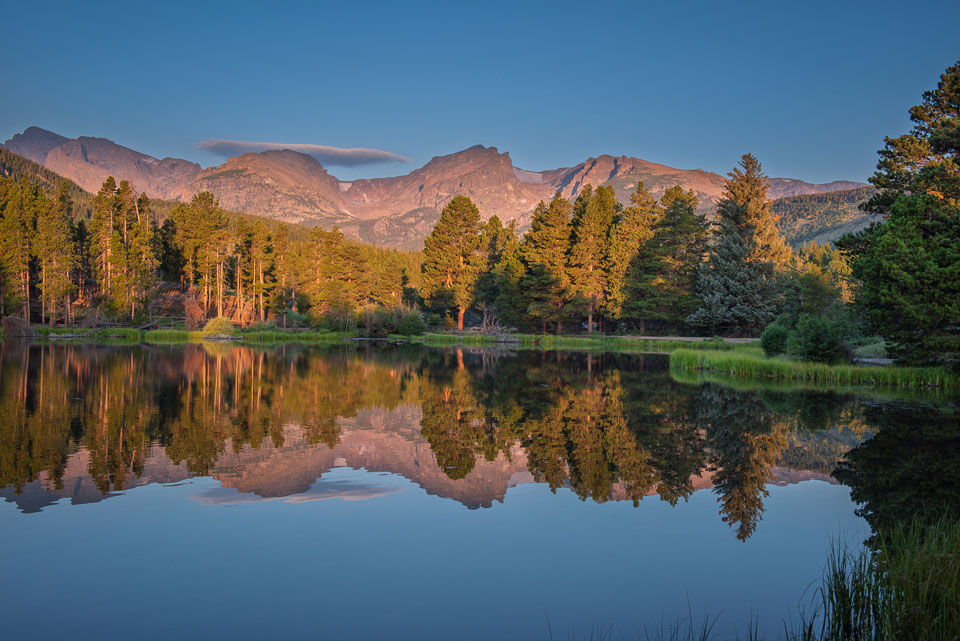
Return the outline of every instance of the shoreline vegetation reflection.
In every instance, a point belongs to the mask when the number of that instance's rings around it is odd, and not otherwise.
[[[547,484],[552,491],[570,490],[583,501],[639,501],[654,495],[674,506],[701,489],[716,494],[719,515],[739,540],[749,539],[762,519],[768,483],[789,484],[811,479],[848,484],[873,530],[913,512],[940,513],[958,500],[957,471],[942,470],[942,451],[958,451],[956,411],[937,404],[886,400],[835,392],[734,389],[712,381],[680,382],[671,376],[666,356],[511,351],[486,348],[440,350],[418,346],[256,347],[210,344],[169,347],[109,347],[90,345],[3,345],[0,365],[0,496],[33,513],[64,498],[76,503],[98,501],[135,486],[208,476],[251,497],[272,498],[301,495],[333,468],[345,466],[401,475],[431,493],[477,509],[504,500],[508,488],[527,481]]]

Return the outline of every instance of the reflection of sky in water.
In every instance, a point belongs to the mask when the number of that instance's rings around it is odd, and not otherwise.
[[[190,498],[206,505],[231,505],[269,501],[281,501],[285,503],[302,503],[332,499],[338,499],[346,501],[360,501],[384,496],[406,490],[408,484],[400,477],[394,475],[379,473],[366,473],[361,477],[348,473],[352,471],[341,467],[332,470],[316,481],[308,491],[283,497],[263,497],[250,493],[244,493],[232,488],[218,487],[208,489]]]
[[[4,538],[19,544],[0,547],[4,611],[19,613],[3,622],[5,638],[168,638],[447,639],[481,640],[546,639],[548,619],[555,638],[588,637],[591,627],[614,625],[627,639],[665,614],[686,616],[689,601],[696,613],[720,614],[717,632],[737,623],[743,630],[751,614],[761,614],[761,625],[774,637],[819,574],[832,536],[861,541],[867,533],[861,520],[855,517],[847,488],[813,480],[786,487],[770,486],[763,523],[749,542],[741,543],[717,516],[716,494],[701,490],[673,508],[653,496],[634,507],[629,502],[585,503],[563,488],[554,495],[541,483],[510,488],[506,502],[484,510],[468,510],[456,501],[438,499],[399,476],[336,467],[301,495],[273,501],[241,495],[206,477],[173,486],[149,485],[100,503],[72,506],[64,502],[25,518],[9,503],[0,505]],[[209,503],[235,505],[229,510],[209,509]]]

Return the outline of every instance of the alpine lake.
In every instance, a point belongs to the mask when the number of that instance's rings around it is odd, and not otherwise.
[[[6,639],[188,639],[511,640],[635,638],[666,624],[710,620],[716,633],[733,635],[751,626],[774,639],[795,619],[819,583],[827,557],[838,545],[861,546],[883,524],[960,505],[960,414],[951,395],[868,389],[812,389],[706,378],[670,372],[667,356],[356,343],[323,347],[296,345],[269,347],[207,343],[165,347],[2,343],[0,360],[0,637]]]

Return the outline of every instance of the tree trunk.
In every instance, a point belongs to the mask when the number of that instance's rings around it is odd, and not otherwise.
[[[463,331],[464,318],[465,312],[465,308],[458,308],[458,320],[457,325],[458,331]]]
[[[588,333],[592,333],[593,329],[593,308],[591,307],[588,313]]]
[[[219,262],[217,269],[217,281],[218,297],[217,308],[218,316],[223,316],[223,264]]]

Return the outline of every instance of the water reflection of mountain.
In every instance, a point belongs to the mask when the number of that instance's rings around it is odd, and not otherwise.
[[[245,347],[111,348],[61,345],[20,348],[4,345],[0,373],[0,495],[30,513],[65,497],[76,503],[96,502],[123,490],[151,483],[174,483],[196,476],[211,476],[223,486],[262,499],[303,495],[332,469],[345,466],[401,475],[431,493],[477,509],[503,500],[510,486],[537,481],[593,501],[637,501],[654,494],[671,504],[707,487],[717,493],[721,514],[741,538],[750,537],[762,515],[765,486],[816,479],[828,481],[837,461],[859,441],[866,427],[857,398],[820,393],[796,394],[736,391],[713,384],[687,385],[672,381],[661,358],[613,355],[382,348],[374,346],[313,349],[286,347],[268,351]]]

